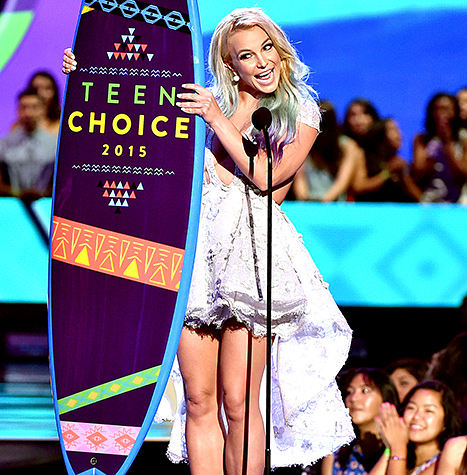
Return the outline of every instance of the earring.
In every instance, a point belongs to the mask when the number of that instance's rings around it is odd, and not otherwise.
[[[236,83],[238,83],[240,79],[239,75],[236,73],[234,73],[233,80]]]

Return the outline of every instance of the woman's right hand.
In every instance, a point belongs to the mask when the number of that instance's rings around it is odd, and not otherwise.
[[[76,70],[77,63],[75,59],[75,56],[72,51],[71,48],[68,48],[64,50],[63,62],[63,66],[62,71],[64,74],[68,74]]]
[[[390,452],[399,457],[406,457],[407,449],[407,445],[409,441],[409,437],[408,430],[402,418],[398,414],[395,406],[386,402],[382,404],[380,411],[380,416],[375,418],[375,421],[378,427],[383,443],[392,451]]]

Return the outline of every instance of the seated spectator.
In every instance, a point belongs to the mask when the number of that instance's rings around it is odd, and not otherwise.
[[[53,76],[46,71],[38,71],[31,77],[26,88],[27,89],[35,89],[42,100],[45,106],[42,110],[42,114],[39,122],[39,126],[57,136],[59,134],[61,111],[60,100],[58,86]],[[17,119],[10,129],[13,130],[19,125],[19,120]]]
[[[422,196],[420,188],[416,185],[411,176],[409,163],[405,159],[399,155],[399,151],[402,145],[402,135],[398,124],[393,118],[389,118],[384,121],[385,129],[385,140],[384,145],[387,155],[387,167],[391,174],[391,181],[395,184],[394,197],[393,201],[410,202],[419,202]]]
[[[355,201],[378,202],[419,202],[422,195],[421,191],[412,180],[409,171],[409,164],[399,155],[402,139],[399,127],[395,119],[386,119],[378,122],[373,125],[361,142],[365,155],[357,163],[355,179],[353,186],[355,193]]]
[[[423,380],[427,370],[428,366],[426,362],[415,358],[403,358],[392,362],[384,369],[391,378],[394,383],[397,390],[400,401],[403,401],[410,390]]]
[[[347,108],[345,115],[343,126],[343,133],[347,136],[353,138],[361,146],[362,142],[375,123],[380,121],[379,115],[372,103],[364,98],[359,98],[354,100],[353,100]]]
[[[367,99],[356,99],[349,106],[345,115],[343,130],[346,135],[354,139],[363,151],[357,158],[353,186],[355,201],[380,202],[408,202],[419,201],[421,193],[410,177],[408,164],[398,153],[401,143],[401,135],[398,125],[393,119],[381,120],[374,106]]]
[[[387,466],[388,458],[383,455],[384,447],[375,419],[378,415],[383,402],[388,402],[397,407],[399,402],[395,386],[387,374],[381,370],[372,368],[362,368],[358,369],[350,369],[340,377],[338,383],[343,393],[345,403],[349,410],[357,437],[350,445],[342,447],[338,452],[323,459],[321,470],[321,475],[363,475],[369,473],[373,475],[384,475]]]
[[[409,473],[415,475],[435,475],[436,469],[441,451],[449,438],[459,435],[461,425],[453,393],[446,385],[438,381],[424,381],[413,388],[408,394],[401,407],[402,419],[394,405],[388,404],[383,404],[377,422],[381,435],[388,450],[386,452],[389,459],[386,475],[405,475]]]
[[[60,124],[61,109],[59,92],[57,83],[54,77],[47,71],[37,71],[29,81],[28,88],[35,88],[45,104],[46,108],[46,113],[40,125],[50,132],[58,136]]]
[[[467,135],[467,86],[460,89],[457,93],[457,97],[459,108],[459,113],[461,125],[462,133]]]
[[[15,196],[28,201],[51,195],[52,187],[52,181],[57,142],[57,136],[41,128],[39,123],[44,110],[44,103],[35,89],[28,89],[18,95],[18,126],[7,135],[0,140],[0,164],[2,175],[0,179],[0,194],[4,196]]]
[[[449,439],[444,446],[440,458],[438,466],[436,471],[436,475],[467,475],[467,436],[460,436]]]
[[[321,130],[304,164],[297,173],[293,186],[293,191],[297,200],[310,200],[327,202],[334,201],[346,201],[347,193],[354,178],[357,156],[361,151],[355,141],[341,134],[339,128],[335,110],[332,104],[324,100],[320,105],[322,116]]]
[[[462,138],[460,132],[460,120],[458,103],[455,97],[446,93],[439,93],[432,98],[427,106],[425,126],[425,131],[416,136],[414,142],[414,151],[412,167],[412,176],[423,193],[421,202],[447,202],[456,203],[460,198],[462,188],[467,179],[467,137]]]

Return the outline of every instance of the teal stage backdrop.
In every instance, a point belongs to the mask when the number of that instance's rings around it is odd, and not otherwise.
[[[295,202],[285,202],[282,207],[303,237],[306,245],[340,306],[379,306],[458,307],[467,293],[467,208],[459,205],[379,204],[350,203],[330,204]],[[0,261],[2,265],[0,276],[0,303],[45,303],[47,292],[47,248],[40,228],[47,230],[50,216],[50,199],[44,199],[33,203],[34,221],[21,202],[12,198],[1,198],[0,203]]]

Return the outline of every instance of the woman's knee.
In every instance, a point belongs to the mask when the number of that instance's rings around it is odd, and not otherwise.
[[[199,389],[195,389],[187,392],[186,396],[187,414],[192,418],[202,418],[211,415],[216,415],[218,411],[218,404],[216,394],[211,391],[207,390]]]
[[[226,415],[229,422],[240,422],[244,421],[246,413],[250,410],[249,405],[252,402],[247,400],[246,395],[244,391],[238,390],[240,391],[227,391],[224,395],[223,402]]]

